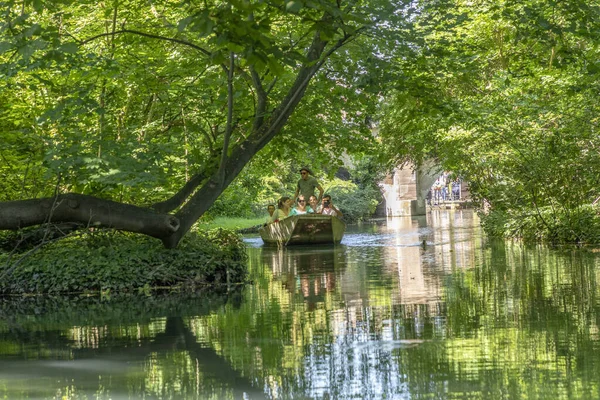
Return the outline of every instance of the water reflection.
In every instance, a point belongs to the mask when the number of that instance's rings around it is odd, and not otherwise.
[[[295,294],[301,295],[310,311],[318,304],[324,301],[328,292],[332,292],[337,285],[338,272],[347,265],[345,246],[324,246],[316,247],[296,246],[274,250],[270,248],[266,248],[261,251],[263,264],[269,266],[275,279],[281,281],[286,289]]]
[[[581,399],[600,398],[600,340],[600,304],[597,286],[599,275],[598,252],[554,250],[541,246],[528,247],[515,243],[486,241],[481,235],[477,220],[469,211],[435,211],[425,218],[396,218],[369,225],[349,227],[341,246],[278,248],[263,247],[256,239],[248,238],[252,282],[240,294],[209,298],[164,297],[121,302],[83,301],[79,304],[5,301],[0,304],[0,398],[223,398],[406,399],[411,398],[472,399],[534,398]]]
[[[480,238],[473,235],[474,218],[466,219],[460,213],[437,228],[432,228],[425,218],[401,218],[384,221],[373,229],[350,228],[341,246],[326,248],[302,248],[286,249],[256,248],[250,255],[260,255],[265,274],[282,283],[287,293],[273,293],[281,305],[291,305],[297,309],[301,303],[304,318],[322,322],[301,344],[304,349],[301,374],[296,377],[305,394],[312,398],[402,398],[411,396],[410,386],[404,377],[397,358],[406,352],[415,352],[417,347],[439,346],[433,341],[444,338],[445,312],[442,296],[443,277],[454,268],[466,268],[466,254],[472,253]],[[289,297],[297,299],[294,304],[289,301]],[[470,233],[465,234],[465,227],[470,228]]]

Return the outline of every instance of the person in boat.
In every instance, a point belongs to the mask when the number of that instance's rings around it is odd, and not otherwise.
[[[342,218],[343,214],[336,206],[332,203],[330,195],[327,194],[323,196],[321,209],[320,213],[324,215],[328,215],[337,216],[338,218]]]
[[[274,212],[270,220],[271,223],[280,221],[290,216],[292,207],[292,201],[290,197],[286,196],[280,198],[278,202],[278,208]]]
[[[300,215],[314,212],[311,207],[307,204],[306,200],[303,195],[299,195],[298,197],[296,206],[293,208],[290,215]]]
[[[319,190],[318,202],[322,198],[324,191],[322,187],[314,177],[312,171],[307,167],[302,167],[300,170],[301,178],[299,179],[294,197],[294,203],[301,193],[305,199],[309,199],[311,195],[315,195],[315,189]]]
[[[274,204],[269,204],[267,207],[268,215],[269,213],[268,217],[267,217],[264,225],[265,225],[271,222],[271,219],[276,209]]]
[[[309,204],[310,208],[309,213],[320,213],[319,203],[317,198],[315,195],[311,195],[309,199]]]

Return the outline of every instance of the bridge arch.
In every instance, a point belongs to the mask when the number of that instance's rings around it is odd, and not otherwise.
[[[398,167],[380,183],[385,205],[385,215],[389,217],[419,215],[425,215],[427,211],[427,196],[433,185],[440,177],[444,172],[441,166],[436,163],[432,160],[428,160],[416,169],[414,165],[403,165]]]

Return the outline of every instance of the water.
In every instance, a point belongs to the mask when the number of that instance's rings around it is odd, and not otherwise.
[[[494,242],[483,239],[477,220],[470,211],[435,211],[426,218],[400,218],[349,228],[340,246],[265,248],[258,237],[247,237],[252,284],[229,294],[194,295],[165,294],[148,297],[79,298],[75,299],[51,298],[0,299],[0,399],[475,399],[600,399],[600,304],[596,282],[600,271],[598,253],[592,250],[559,250],[508,242]]]

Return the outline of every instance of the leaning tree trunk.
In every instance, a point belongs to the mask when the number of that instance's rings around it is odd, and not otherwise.
[[[70,193],[50,198],[32,199],[28,200],[4,202],[0,203],[0,230],[14,230],[36,225],[67,223],[77,223],[87,227],[103,227],[139,233],[161,239],[168,237],[180,229],[179,219],[171,215],[158,213],[153,210],[84,195]]]
[[[180,224],[179,229],[173,232],[170,236],[163,239],[163,244],[168,248],[174,248],[197,220],[205,213],[221,194],[239,174],[248,162],[257,151],[255,147],[247,146],[243,149],[239,147],[235,149],[232,155],[224,166],[224,171],[218,170],[200,187],[180,210],[175,215]]]

